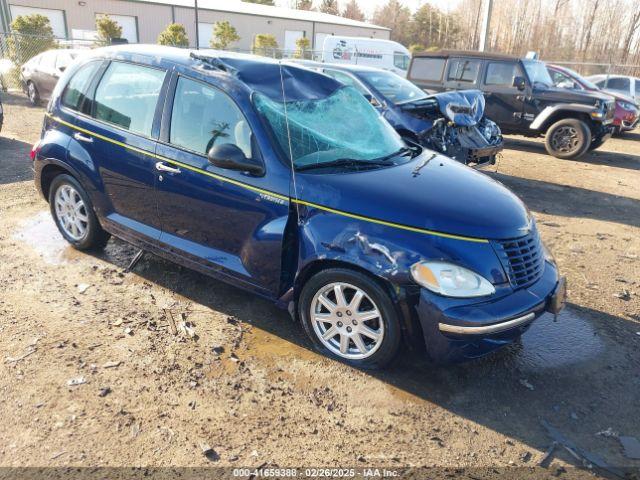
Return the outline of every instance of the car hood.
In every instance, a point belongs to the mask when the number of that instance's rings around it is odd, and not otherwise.
[[[481,120],[484,114],[485,106],[485,99],[483,93],[477,90],[463,90],[452,92],[443,92],[430,95],[419,100],[401,103],[395,106],[395,109],[419,119],[421,122],[417,124],[424,130],[426,124],[430,127],[434,122],[426,120],[420,117],[426,115],[433,117],[434,101],[438,109],[440,114],[457,126],[474,126]]]
[[[535,93],[537,99],[549,101],[556,103],[575,103],[593,105],[599,100],[606,102],[612,100],[611,96],[602,92],[596,91],[580,91],[555,87],[551,87],[544,89],[536,89]]]
[[[358,172],[345,172],[326,174],[306,172],[296,174],[298,198],[307,204],[312,204],[345,213],[412,227],[463,236],[491,239],[504,239],[521,237],[530,225],[530,215],[522,201],[503,185],[487,176],[446,157],[425,149],[418,157],[402,165]]]

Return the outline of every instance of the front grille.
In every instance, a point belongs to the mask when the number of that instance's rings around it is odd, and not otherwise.
[[[540,278],[544,269],[545,260],[540,238],[536,228],[534,227],[529,234],[519,238],[495,242],[496,251],[501,262],[508,276],[511,285],[515,288],[523,288],[532,284]]]

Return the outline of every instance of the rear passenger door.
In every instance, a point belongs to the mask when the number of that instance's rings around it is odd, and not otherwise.
[[[159,101],[166,86],[167,72],[163,69],[119,61],[112,61],[103,67],[104,71],[94,87],[93,98],[87,111],[91,115],[76,115],[76,132],[73,137],[75,148],[90,158],[101,179],[102,214],[115,230],[144,239],[157,239],[160,235],[160,224],[157,212],[154,188],[155,176],[155,149],[157,143],[153,136],[158,134],[161,105]]]
[[[486,64],[483,77],[482,89],[485,95],[486,105],[485,113],[488,118],[496,122],[501,128],[505,129],[518,127],[522,123],[525,106],[525,91],[521,91],[512,85],[516,76],[525,77],[517,61],[498,61],[488,60]]]

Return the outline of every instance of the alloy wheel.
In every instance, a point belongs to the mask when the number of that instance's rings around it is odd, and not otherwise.
[[[315,333],[320,342],[333,353],[340,357],[347,359],[364,359],[372,355],[381,345],[385,334],[383,318],[378,307],[368,294],[358,287],[344,282],[335,282],[322,287],[314,296],[311,303],[310,314],[311,322]]]
[[[571,126],[562,126],[553,133],[551,141],[552,147],[557,151],[565,153],[569,153],[579,148],[580,138],[577,129]]]
[[[80,241],[87,235],[89,219],[87,210],[84,202],[78,192],[70,184],[63,184],[57,190],[55,196],[55,211],[61,227],[67,235],[76,241]]]
[[[29,98],[32,103],[35,103],[36,99],[36,91],[35,86],[33,83],[29,82],[28,85],[28,92]]]

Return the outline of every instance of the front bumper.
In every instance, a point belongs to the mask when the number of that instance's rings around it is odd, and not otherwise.
[[[564,306],[566,299],[566,281],[559,276],[555,266],[547,261],[543,276],[534,284],[524,289],[518,290],[494,300],[443,308],[437,304],[439,299],[426,290],[422,289],[416,308],[417,317],[422,327],[427,352],[431,360],[440,363],[452,363],[481,357],[499,348],[512,342],[525,332],[534,320],[546,312],[557,314]]]

